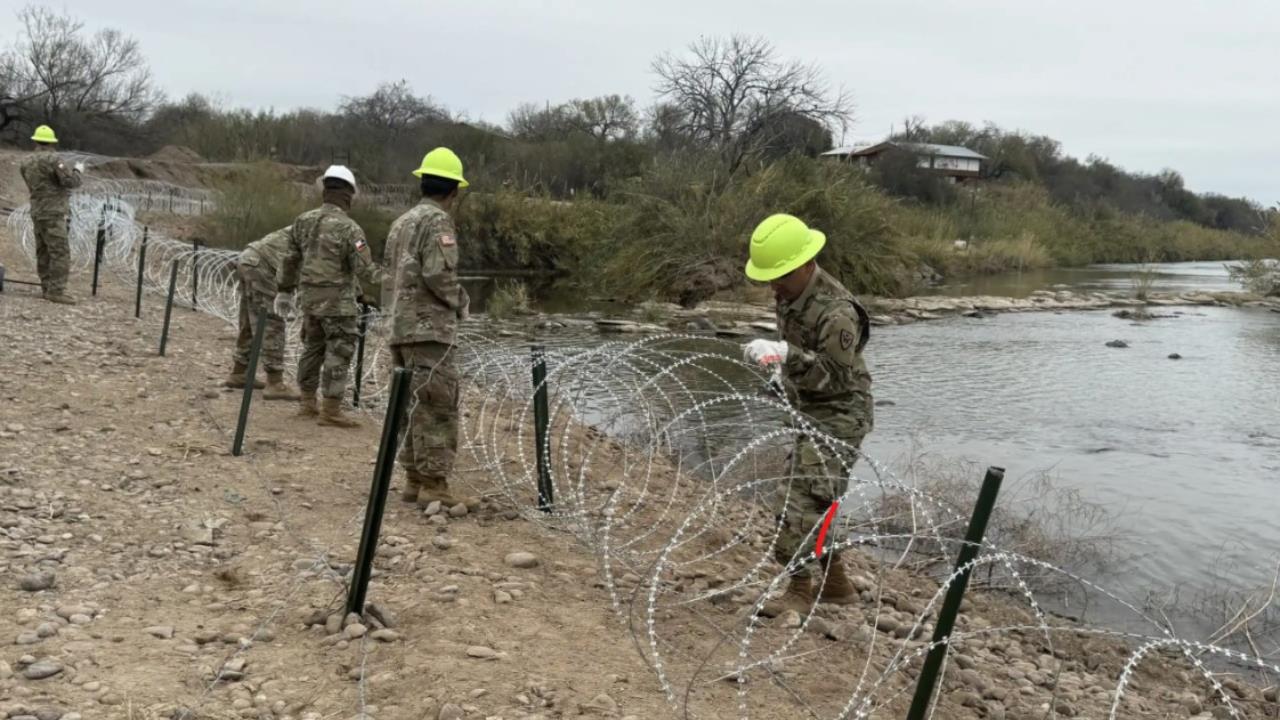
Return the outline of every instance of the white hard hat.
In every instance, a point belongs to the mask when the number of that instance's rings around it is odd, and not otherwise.
[[[342,180],[351,185],[353,189],[357,188],[357,184],[354,175],[350,169],[345,166],[339,165],[332,165],[326,170],[321,179],[321,183],[326,179],[333,178]]]

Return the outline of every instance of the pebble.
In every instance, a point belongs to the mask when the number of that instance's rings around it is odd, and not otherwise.
[[[424,515],[428,517],[434,516],[440,513],[442,508],[442,503],[439,501],[433,501],[425,508]]]
[[[469,511],[466,505],[462,503],[459,503],[449,509],[449,516],[456,518],[460,518],[466,516]]]
[[[343,632],[345,637],[352,640],[360,638],[366,635],[368,631],[365,625],[358,623],[353,623],[345,628]]]
[[[48,623],[47,622],[39,625],[36,630],[37,634],[40,638],[47,638],[55,636],[58,634],[58,627],[52,623]]]
[[[76,614],[67,619],[72,625],[86,625],[92,622],[91,616],[84,614]]]
[[[40,572],[30,574],[22,577],[19,582],[20,589],[27,592],[37,592],[49,589],[54,585],[56,578],[55,574],[51,572]]]
[[[512,596],[508,593],[501,590],[496,590],[494,596],[496,604],[510,604],[513,600]]]
[[[144,629],[143,632],[159,639],[172,639],[176,630],[170,626],[153,626]]]
[[[538,566],[540,561],[535,555],[527,552],[514,552],[507,555],[505,559],[506,564],[512,567],[522,569],[530,569]]]
[[[584,708],[590,711],[596,711],[602,714],[609,715],[617,714],[617,704],[611,697],[606,694],[600,694],[591,700]]]
[[[393,630],[387,629],[382,629],[374,631],[374,632],[369,636],[376,640],[389,643],[398,641],[401,638],[400,634]]]
[[[39,680],[49,678],[63,672],[63,666],[53,661],[46,660],[33,663],[26,668],[23,672],[24,677],[30,680]]]
[[[461,707],[452,703],[448,703],[441,707],[437,716],[437,720],[460,720],[464,717],[464,713]]]
[[[782,617],[782,627],[788,629],[796,629],[801,627],[803,620],[799,612],[792,610],[788,610]]]
[[[15,644],[22,646],[26,646],[38,644],[42,638],[37,633],[28,631],[20,633],[15,640]]]
[[[63,711],[53,708],[44,708],[36,711],[35,715],[38,720],[60,720],[63,716]]]
[[[1183,359],[1183,355],[1182,357],[1179,353],[1173,353],[1168,356],[1168,359],[1173,360],[1179,360]]]
[[[92,681],[85,683],[82,687],[85,691],[93,693],[101,689],[102,686],[100,682],[96,681]]]
[[[495,650],[491,648],[483,646],[472,646],[467,648],[466,653],[470,658],[490,660],[498,659],[499,653]]]
[[[437,549],[444,550],[450,549],[454,544],[452,539],[444,535],[437,535],[433,538],[432,543]]]

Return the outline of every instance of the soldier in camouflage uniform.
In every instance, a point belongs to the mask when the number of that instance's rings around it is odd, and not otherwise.
[[[769,282],[776,293],[780,341],[757,340],[745,346],[747,360],[769,367],[778,365],[791,402],[819,431],[846,444],[830,448],[806,435],[798,436],[790,457],[790,487],[780,488],[776,508],[781,524],[774,557],[784,565],[813,553],[818,529],[833,504],[847,492],[849,471],[864,438],[874,428],[871,378],[861,354],[869,339],[869,314],[837,280],[819,267],[814,259],[825,243],[825,236],[790,215],[775,215],[765,220],[753,235],[747,273],[752,279]],[[850,604],[856,595],[836,552],[825,551],[818,564],[825,576],[815,580],[809,564],[794,569],[782,600],[766,603],[760,614],[773,617],[787,609],[807,610],[814,602]]]
[[[248,380],[246,376],[250,352],[259,312],[266,311],[266,319],[261,348],[261,358],[267,377],[263,397],[267,400],[298,400],[300,395],[283,384],[284,356],[286,341],[286,328],[284,319],[275,313],[273,305],[276,294],[276,277],[284,256],[289,250],[292,237],[291,226],[271,233],[247,246],[238,257],[236,267],[240,291],[239,314],[239,333],[233,358],[234,367],[225,384],[232,388],[243,388]],[[256,387],[263,388],[263,383],[254,379]]]
[[[48,126],[39,126],[32,138],[38,149],[21,163],[20,172],[27,186],[30,197],[30,212],[35,240],[38,273],[44,299],[61,304],[75,304],[75,300],[66,293],[70,262],[70,252],[68,239],[69,201],[71,191],[82,184],[83,165],[79,163],[69,169],[55,152],[56,136]]]
[[[284,318],[294,313],[292,293],[296,287],[302,318],[301,338],[303,346],[297,373],[302,406],[299,414],[305,417],[319,416],[321,424],[347,428],[359,427],[359,423],[341,409],[357,339],[358,299],[372,305],[368,295],[381,281],[381,272],[374,263],[362,229],[348,215],[356,190],[355,176],[344,166],[331,166],[322,178],[324,204],[299,216],[291,227],[291,238],[277,277],[276,312]],[[323,403],[317,408],[316,389],[321,391]]]
[[[412,397],[400,461],[407,474],[402,499],[425,506],[437,500],[449,508],[461,502],[449,492],[448,482],[453,468],[458,438],[459,380],[455,359],[457,325],[468,316],[469,298],[456,277],[459,253],[456,230],[449,214],[465,182],[460,159],[445,147],[428,152],[415,174],[420,180],[423,200],[395,221],[390,230],[386,250],[388,283],[384,288],[383,304],[391,318],[391,352],[396,366],[413,369]]]

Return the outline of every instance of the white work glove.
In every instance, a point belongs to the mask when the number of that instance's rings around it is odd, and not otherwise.
[[[459,288],[460,302],[460,306],[457,312],[457,316],[460,322],[466,322],[470,317],[469,307],[470,305],[470,299],[469,295],[464,288]]]
[[[83,162],[78,162],[73,165],[74,172],[83,174],[85,170],[85,166]]]
[[[275,298],[273,309],[276,315],[287,320],[293,319],[296,314],[296,302],[292,293],[278,293]]]
[[[766,367],[773,365],[783,365],[786,361],[789,349],[787,342],[758,339],[752,341],[744,346],[744,357],[747,362]]]

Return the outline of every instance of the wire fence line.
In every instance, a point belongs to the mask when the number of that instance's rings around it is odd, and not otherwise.
[[[1273,654],[1177,637],[1168,624],[1083,576],[1002,546],[1000,538],[989,538],[972,566],[953,571],[944,564],[962,545],[954,530],[965,522],[968,511],[902,480],[877,461],[816,427],[770,386],[769,378],[738,360],[738,345],[699,336],[670,334],[616,342],[551,341],[544,347],[550,413],[546,440],[535,446],[533,360],[528,344],[493,338],[469,329],[460,340],[459,366],[466,385],[459,477],[485,492],[496,492],[528,519],[574,536],[599,562],[601,586],[658,680],[674,717],[723,717],[726,686],[739,719],[764,716],[781,703],[809,718],[878,718],[902,703],[926,653],[942,597],[964,572],[997,573],[1012,590],[1009,613],[959,627],[945,642],[968,659],[943,666],[943,687],[972,687],[975,671],[986,687],[973,706],[993,715],[995,707],[1032,707],[1035,716],[1136,717],[1152,702],[1184,707],[1187,699],[1152,698],[1152,689],[1134,690],[1134,675],[1149,662],[1171,663],[1189,673],[1182,687],[1203,708],[1220,707],[1229,718],[1249,717],[1264,699],[1222,683],[1220,662],[1272,686],[1280,676]],[[200,287],[196,308],[233,325],[238,321],[238,294],[233,251],[202,249],[139,226],[133,205],[144,188],[94,186],[73,196],[71,252],[77,269],[91,265],[99,231],[105,233],[104,266],[130,283],[137,277],[143,235],[147,237],[146,261],[140,269],[145,290],[164,295],[173,263],[179,267],[179,288]],[[772,510],[816,481],[847,486],[827,551],[851,550],[861,604],[837,613],[819,605],[775,621],[761,618],[762,603],[782,589],[793,570],[818,563],[814,553],[796,553],[781,567],[774,561],[786,518]],[[1127,614],[1149,629],[1142,633],[1053,618],[1043,585],[1046,575],[1074,589],[1091,604]],[[376,412],[386,399],[389,362],[383,317],[368,313],[363,407]],[[833,462],[833,476],[805,477],[791,470],[786,456],[801,437],[815,443]],[[1109,643],[1125,653],[1122,664],[1085,669],[1073,660],[1085,642]],[[29,217],[22,208],[8,218],[15,237],[33,255]],[[927,583],[905,581],[901,567],[923,557]],[[555,498],[549,513],[539,510],[539,476],[548,478]],[[1032,662],[995,653],[992,647],[1035,653]],[[290,325],[290,358],[297,358],[296,330]],[[1004,664],[1031,663],[1010,677]]]

